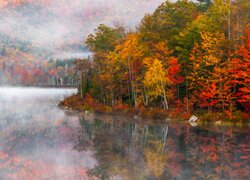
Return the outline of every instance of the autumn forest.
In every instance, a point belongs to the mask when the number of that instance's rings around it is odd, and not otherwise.
[[[167,179],[184,180],[204,179],[209,180],[244,180],[250,178],[250,0],[0,0],[0,179],[9,180],[42,180],[46,179],[61,180],[130,180],[163,180]]]
[[[126,30],[120,25],[111,27],[102,24],[86,39],[86,45],[92,53],[92,58],[77,60],[77,71],[81,80],[79,91],[81,98],[86,97],[100,103],[119,108],[126,108],[133,107],[137,109],[144,108],[174,109],[178,111],[189,112],[195,110],[205,110],[211,112],[224,112],[229,116],[236,110],[249,112],[250,102],[250,24],[249,1],[245,0],[228,1],[220,0],[211,1],[207,0],[195,2],[190,1],[164,2],[151,14],[145,15],[141,22],[135,30]]]

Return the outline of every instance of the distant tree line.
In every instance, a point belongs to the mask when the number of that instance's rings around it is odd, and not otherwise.
[[[40,62],[32,61],[6,61],[0,62],[0,85],[7,85],[30,86],[45,86],[43,87],[51,86],[55,87],[60,86],[73,86],[77,87],[78,81],[77,76],[75,73],[73,65],[74,59],[65,60],[61,60],[57,59],[58,60],[52,60]]]

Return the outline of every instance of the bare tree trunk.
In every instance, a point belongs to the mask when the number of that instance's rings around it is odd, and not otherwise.
[[[131,78],[132,88],[132,92],[134,103],[134,107],[137,108],[137,98],[136,85],[133,69],[133,64],[130,71],[131,71]]]
[[[101,98],[100,96],[101,100],[102,101],[105,103],[105,101],[103,89],[102,81],[99,79],[100,85],[100,92],[101,90],[100,94]],[[100,77],[101,73],[101,69],[99,65],[98,67],[98,73],[99,73],[98,77]]]
[[[110,87],[111,101],[113,107],[115,104],[114,95],[112,85],[110,81]]]
[[[84,76],[82,71],[81,77],[80,90],[81,99],[83,99],[83,80]]]
[[[120,79],[120,99],[121,103],[123,103],[122,94],[123,87],[122,82]],[[118,96],[119,98],[119,95]]]
[[[164,109],[167,110],[169,109],[168,102],[167,100],[165,88],[163,83],[161,83],[163,93],[164,103]]]
[[[134,105],[136,108],[135,95],[134,83],[133,74],[133,67],[131,67],[130,58],[129,56],[127,63],[128,63],[128,69],[129,77],[129,81],[131,88],[131,96],[133,102],[134,100]]]
[[[146,90],[145,86],[143,86],[143,90],[142,95],[143,102],[145,106],[148,106],[149,98],[148,94]]]

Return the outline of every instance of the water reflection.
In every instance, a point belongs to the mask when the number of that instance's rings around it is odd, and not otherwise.
[[[249,128],[217,127],[192,127],[188,122],[183,124],[143,120],[131,120],[124,117],[88,113],[64,112],[57,107],[57,102],[62,98],[75,92],[77,90],[39,89],[16,89],[0,88],[0,179],[25,179],[95,179],[130,179],[134,180],[141,179],[249,179],[250,175],[250,137]]]
[[[76,90],[68,89],[47,89],[25,88],[0,88],[0,175],[0,179],[16,179],[20,180],[33,179],[87,179],[87,169],[92,168],[97,164],[96,160],[92,151],[88,149],[80,153],[73,149],[74,144],[78,139],[78,133],[80,129],[79,121],[77,117],[67,117],[57,106],[58,101],[62,98],[76,92]]]
[[[94,145],[96,158],[98,161],[98,166],[88,172],[91,175],[96,176],[102,179],[248,179],[250,176],[249,167],[250,169],[250,138],[249,129],[239,129],[220,127],[217,128],[213,127],[192,127],[188,124],[174,124],[168,123],[139,121],[132,123],[127,119],[120,117],[98,115],[94,118],[82,114],[79,117],[82,127],[83,136],[81,140],[83,146],[90,143]]]

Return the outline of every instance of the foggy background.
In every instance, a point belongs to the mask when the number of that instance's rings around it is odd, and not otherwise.
[[[153,12],[157,6],[161,4],[164,0],[0,0],[0,47],[16,47],[21,46],[26,51],[31,51],[36,54],[40,54],[53,57],[66,58],[71,58],[89,55],[84,45],[84,41],[89,33],[93,32],[96,27],[101,23],[109,25],[122,24],[128,29],[133,29],[138,25],[145,14]]]

